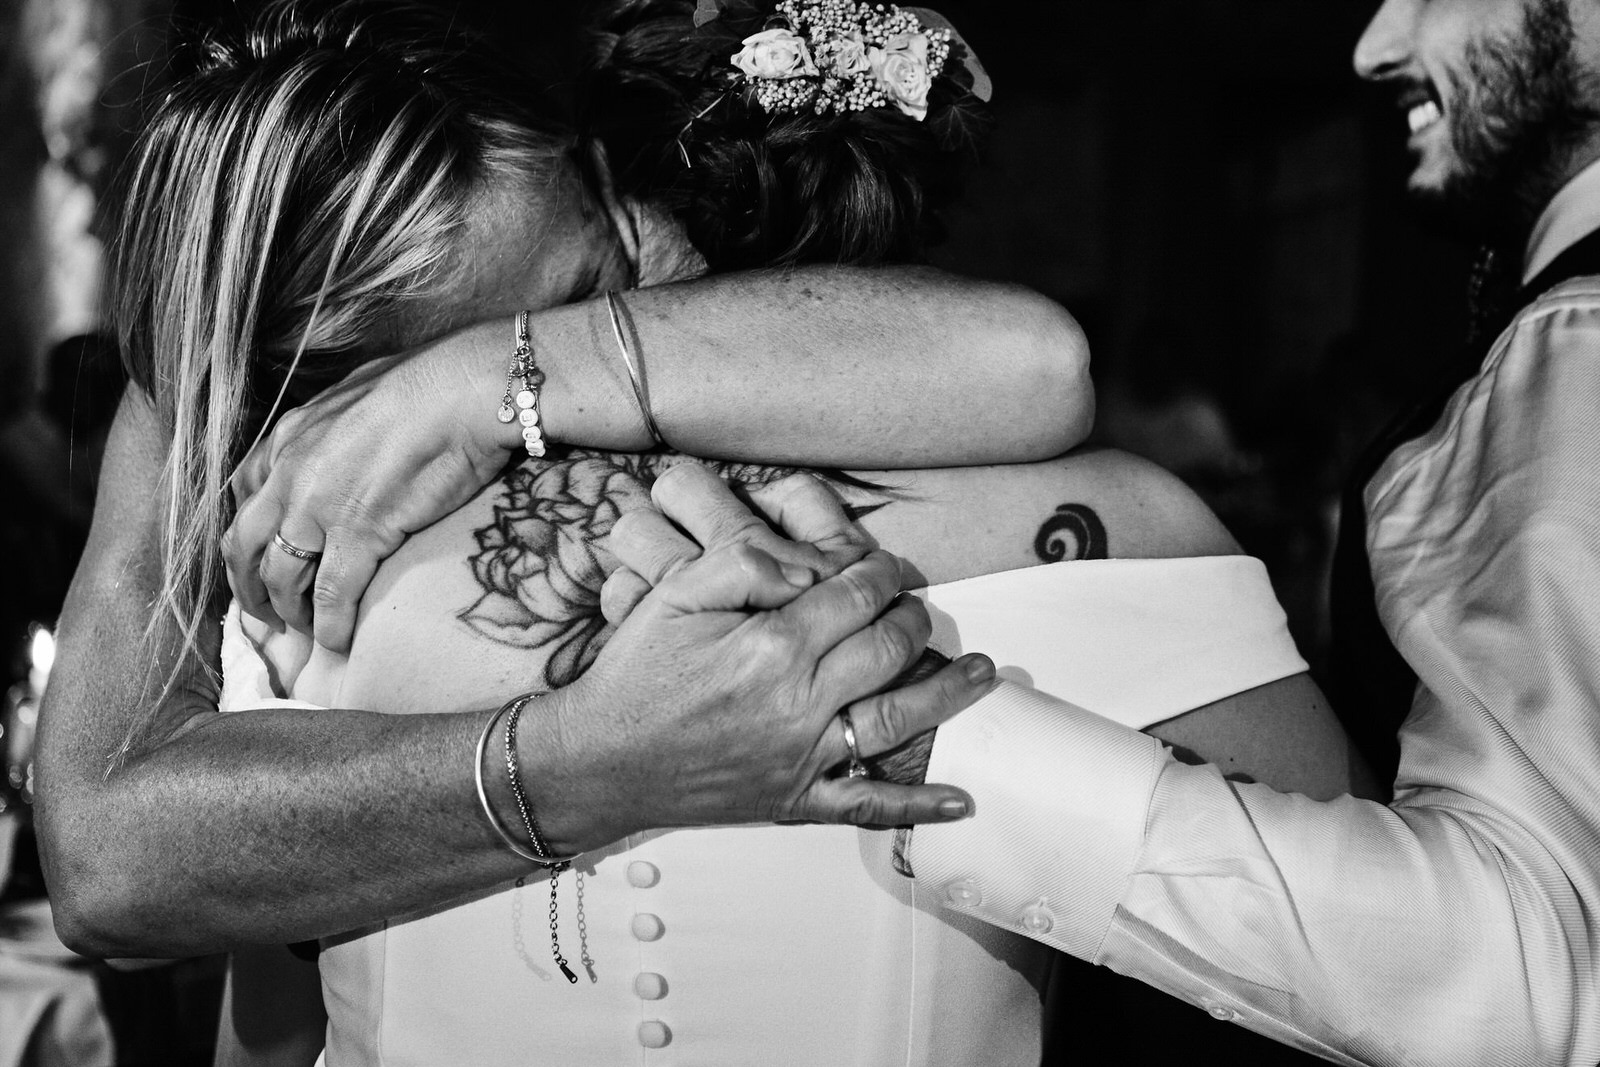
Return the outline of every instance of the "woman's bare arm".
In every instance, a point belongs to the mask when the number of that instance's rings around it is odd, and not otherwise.
[[[1086,344],[1076,322],[1056,304],[1016,286],[968,280],[922,268],[804,268],[708,278],[625,293],[623,328],[640,367],[648,400],[666,441],[681,451],[709,457],[824,467],[921,467],[1035,460],[1058,454],[1087,436],[1094,413]],[[495,421],[515,334],[510,314],[502,320],[463,329],[401,357],[374,363],[287,416],[245,462],[235,483],[242,505],[225,545],[231,585],[250,613],[311,631],[325,648],[347,652],[357,606],[377,566],[408,536],[453,511],[490,480],[522,445],[519,426]],[[546,432],[555,441],[630,452],[651,446],[603,299],[535,314],[529,330],[535,355],[547,378],[540,405]],[[327,553],[313,589],[265,549],[275,533],[302,547]]]
[[[921,468],[1021,462],[1052,457],[1085,440],[1093,424],[1094,402],[1086,342],[1076,323],[1061,306],[1019,286],[967,279],[926,268],[810,268],[715,276],[632,291],[622,296],[654,414],[665,440],[681,452],[713,458],[837,468]],[[551,354],[547,400],[553,438],[622,452],[649,447],[603,301],[556,308],[537,317],[535,347]],[[502,376],[506,353],[506,324],[492,324],[486,343]],[[607,408],[590,402],[598,393]]]
[[[216,714],[216,695],[199,663],[186,663],[180,687],[158,710],[153,731],[121,761],[111,761],[132,726],[149,714],[165,672],[142,663],[142,635],[156,589],[154,531],[164,440],[148,402],[130,389],[112,431],[91,540],[63,614],[57,662],[39,726],[38,827],[59,930],[72,947],[92,955],[188,955],[246,943],[284,942],[325,935],[500,882],[528,869],[497,843],[477,807],[471,756],[488,711],[397,716],[356,710],[258,710],[245,715]],[[876,617],[893,595],[898,572],[878,553],[775,613],[699,610],[690,582],[630,638],[626,628],[579,683],[542,699],[517,734],[527,781],[554,849],[591,849],[642,827],[796,817],[771,806],[816,807],[802,817],[843,816],[849,797],[816,794],[817,760],[840,758],[816,747],[840,705],[888,680],[925,636],[925,622],[895,605],[856,640],[827,651],[794,643],[824,618]],[[903,806],[927,814],[958,791],[934,789],[915,799],[874,791],[873,802],[852,813],[875,822],[897,822]],[[953,671],[943,692],[924,691],[921,710],[901,702],[909,720],[939,716],[967,683]],[[719,784],[682,790],[658,779],[664,766],[680,777],[710,759]],[[502,767],[487,767],[503,819],[514,818]],[[736,592],[742,565],[705,571]],[[726,721],[729,736],[706,745],[708,723]],[[880,720],[865,709],[855,716],[859,732]],[[749,730],[751,708],[765,711],[762,730]],[[504,696],[535,687],[511,677]],[[788,735],[765,755],[746,749]],[[659,732],[694,717],[696,728]],[[201,645],[214,658],[215,628]],[[790,612],[809,598],[813,614]],[[759,769],[769,763],[787,787]],[[689,750],[673,754],[675,732]]]

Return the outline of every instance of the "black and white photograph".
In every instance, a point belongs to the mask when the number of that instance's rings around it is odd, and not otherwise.
[[[1357,1067],[1591,1067],[1600,1062],[1600,0],[928,0],[940,7],[844,0],[2,0],[0,32],[0,1067]]]

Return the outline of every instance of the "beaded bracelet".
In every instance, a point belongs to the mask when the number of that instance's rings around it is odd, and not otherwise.
[[[528,455],[532,458],[543,458],[546,450],[540,420],[540,393],[546,377],[535,362],[528,326],[529,312],[525,310],[517,313],[515,346],[498,415],[499,422],[507,424],[516,419],[522,427],[522,436]],[[513,394],[514,383],[519,381],[521,387]]]

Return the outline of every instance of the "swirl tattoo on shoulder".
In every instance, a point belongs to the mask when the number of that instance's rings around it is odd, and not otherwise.
[[[1092,508],[1079,503],[1065,503],[1058,506],[1050,518],[1045,521],[1035,537],[1034,548],[1039,559],[1048,563],[1066,560],[1092,560],[1109,558],[1108,534],[1102,521]]]

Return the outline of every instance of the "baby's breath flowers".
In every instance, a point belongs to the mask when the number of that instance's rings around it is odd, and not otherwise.
[[[915,15],[892,4],[874,4],[849,0],[781,0],[774,11],[776,24],[744,40],[742,50],[730,58],[733,65],[745,76],[760,107],[771,113],[811,110],[820,115],[892,106],[920,122],[926,117],[928,91],[950,55],[950,30],[925,28]]]

